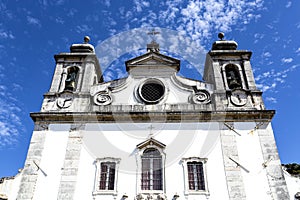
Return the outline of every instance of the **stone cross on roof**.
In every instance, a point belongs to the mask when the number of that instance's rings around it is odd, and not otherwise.
[[[156,31],[155,31],[154,27],[150,32],[147,33],[152,39],[151,43],[147,44],[147,49],[148,53],[150,51],[155,52],[159,52],[159,45],[156,41],[155,43],[155,35],[160,34],[160,32]]]
[[[153,42],[154,40],[155,42],[155,35],[160,34],[160,32],[156,31],[155,31],[154,27],[152,30],[147,33],[149,36],[150,34],[150,36]]]

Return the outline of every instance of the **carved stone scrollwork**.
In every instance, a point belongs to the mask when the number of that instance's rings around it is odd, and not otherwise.
[[[158,200],[166,200],[167,198],[165,194],[159,194],[157,197]]]
[[[296,200],[300,199],[300,192],[297,192],[294,196]]]
[[[111,104],[112,100],[112,97],[107,93],[97,93],[94,97],[94,103],[97,105],[107,105]]]
[[[165,194],[138,194],[135,199],[138,200],[167,200],[167,198]]]
[[[70,92],[65,92],[61,93],[57,99],[57,106],[60,108],[67,108],[71,106],[74,98],[73,94]]]
[[[36,123],[34,127],[34,131],[42,131],[50,129],[49,128],[49,124],[47,123]]]
[[[201,90],[197,91],[197,92],[193,94],[191,99],[193,103],[200,104],[206,104],[210,102],[211,101],[210,98],[210,93],[208,91],[204,90]]]
[[[145,200],[147,198],[142,194],[138,194],[135,199],[138,200]]]

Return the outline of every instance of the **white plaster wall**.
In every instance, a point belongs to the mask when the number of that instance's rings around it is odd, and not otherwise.
[[[185,103],[189,102],[188,100],[190,95],[192,94],[192,91],[188,91],[187,89],[180,88],[171,81],[171,79],[167,79],[166,82],[167,82],[167,86],[169,90],[169,94],[167,99],[166,102],[167,103],[172,104],[181,103]]]
[[[139,85],[145,80],[147,79],[143,78],[140,78],[140,79],[129,76],[128,78],[128,82],[126,87],[122,88],[122,90],[117,90],[112,93],[113,99],[112,105],[116,105],[122,103],[132,104],[136,104],[137,102],[134,96],[134,91],[136,91],[137,90]],[[192,93],[192,91],[188,91],[187,89],[180,88],[171,81],[171,77],[160,77],[162,78],[157,77],[161,80],[162,80],[165,85],[166,89],[166,96],[162,101],[162,103],[176,104],[177,103],[184,103],[188,102],[188,98]]]
[[[50,131],[45,132],[46,136],[44,145],[44,149],[42,153],[42,158],[39,164],[40,168],[48,175],[46,177],[41,171],[37,171],[38,177],[34,197],[35,200],[48,199],[56,199],[57,197],[61,176],[61,169],[63,166],[65,155],[68,137],[68,131]]]
[[[287,185],[289,191],[290,199],[290,200],[294,200],[295,199],[294,197],[297,192],[300,192],[300,178],[294,177],[289,174],[289,173],[284,170],[284,175]]]
[[[121,158],[118,176],[117,187],[117,195],[114,199],[121,200],[124,193],[128,195],[129,199],[133,199],[137,193],[140,182],[137,178],[137,165],[136,160],[137,152],[136,145],[144,141],[151,136],[166,145],[165,186],[168,199],[171,199],[176,193],[180,196],[179,200],[184,199],[192,200],[211,199],[211,200],[228,199],[228,194],[224,170],[222,150],[220,142],[220,131],[217,123],[170,123],[166,124],[160,123],[147,124],[139,123],[120,123],[118,124],[88,124],[83,135],[83,146],[81,150],[78,175],[74,199],[93,199],[92,192],[93,193],[96,175],[96,167],[94,163],[96,158],[110,157]],[[265,170],[262,166],[263,160],[258,136],[255,130],[252,135],[249,131],[255,127],[255,123],[234,123],[235,130],[242,135],[240,136],[236,135],[236,139],[239,157],[238,162],[247,169],[249,173],[242,169],[241,170],[246,193],[247,199],[262,199],[267,200],[271,198],[268,192],[269,188]],[[57,197],[61,176],[61,169],[63,166],[68,138],[68,134],[69,124],[64,127],[58,125],[45,132],[46,136],[40,167],[48,174],[45,176],[38,170],[38,177],[34,199],[56,199]],[[185,196],[185,186],[183,168],[180,159],[189,157],[196,157],[207,158],[206,171],[208,184],[209,196],[203,195],[193,195]],[[10,187],[8,194],[9,199],[15,199],[20,181],[22,175],[17,175],[15,179],[7,182],[5,187]],[[295,193],[300,190],[299,179],[290,176],[285,174],[286,179],[291,198],[292,200]],[[113,195],[108,195],[104,196],[95,196],[94,199],[109,200],[113,199]],[[265,130],[257,130],[260,131],[272,131],[271,125]],[[233,131],[227,130],[231,134],[235,134]],[[3,191],[4,186],[0,189]]]
[[[86,148],[82,148],[81,151],[80,155],[79,170],[77,176],[77,181],[75,189],[74,200],[90,199],[94,199],[92,197],[92,193],[94,188],[95,178],[95,170],[96,168],[94,164],[95,159],[90,155]]]
[[[262,152],[258,135],[258,131],[272,131],[271,125],[267,128],[270,130],[265,130],[261,129],[253,132],[250,131],[257,125],[254,123],[234,123],[235,130],[242,136],[236,135],[236,139],[238,151],[239,160],[237,160],[241,165],[249,171],[249,172],[241,168],[241,172],[243,179],[244,186],[246,194],[246,198],[249,200],[259,199],[270,200],[272,199],[269,186],[265,168],[261,165],[264,163]],[[232,134],[236,134],[233,131]]]
[[[1,184],[0,185],[0,196],[3,195],[4,195],[10,199],[16,199],[17,197],[18,192],[22,176],[22,173],[18,173],[15,177],[11,179],[7,179]]]
[[[22,176],[22,172],[18,174],[17,174],[13,180],[13,183],[11,185],[11,189],[9,191],[8,199],[17,199],[17,195],[19,190],[19,187],[21,182]]]
[[[148,128],[150,124],[127,124],[100,124],[88,125],[84,134],[84,147],[82,148],[78,175],[78,181],[76,186],[75,199],[91,199],[92,190],[94,186],[95,174],[96,168],[93,162],[97,158],[112,157],[121,159],[118,176],[117,188],[118,194],[116,199],[121,199],[124,194],[128,195],[129,199],[133,199],[139,190],[140,184],[136,174],[137,168],[136,158],[137,154],[136,145],[144,141],[151,136],[166,145],[165,153],[166,153],[165,179],[166,193],[169,200],[177,193],[180,197],[179,199],[228,199],[228,195],[224,170],[223,163],[222,153],[219,135],[216,124],[207,123],[171,124],[162,124],[152,123],[152,129]],[[184,178],[183,167],[180,160],[189,157],[198,157],[207,158],[207,169],[208,187],[210,196],[200,195],[190,195],[186,198],[184,192]],[[95,199],[113,199],[113,195],[106,195],[104,196],[96,196]]]

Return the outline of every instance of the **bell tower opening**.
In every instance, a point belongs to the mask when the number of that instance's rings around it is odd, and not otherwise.
[[[232,64],[230,64],[225,67],[225,71],[227,84],[229,89],[241,89],[242,87],[242,83],[238,68],[234,65]]]
[[[74,91],[76,88],[76,82],[77,76],[79,69],[78,67],[74,66],[67,68],[67,76],[65,82],[65,86],[64,91]]]

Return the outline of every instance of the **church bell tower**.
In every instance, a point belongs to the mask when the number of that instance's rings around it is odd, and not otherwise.
[[[206,59],[204,74],[204,81],[211,83],[214,85],[215,90],[213,99],[216,110],[263,110],[265,109],[262,97],[262,92],[257,89],[255,83],[250,61],[252,52],[245,50],[237,50],[237,43],[234,41],[223,40],[224,36],[223,32],[218,34],[220,40],[213,43],[211,51],[208,52]]]
[[[42,106],[42,111],[55,110],[59,112],[74,111],[86,111],[87,102],[89,101],[89,94],[91,86],[95,84],[103,81],[102,73],[100,67],[99,62],[95,53],[94,47],[88,43],[90,39],[88,36],[85,36],[83,44],[73,44],[70,48],[70,53],[62,53],[55,55],[56,65],[55,71],[52,82],[49,92],[45,94],[44,102]]]

